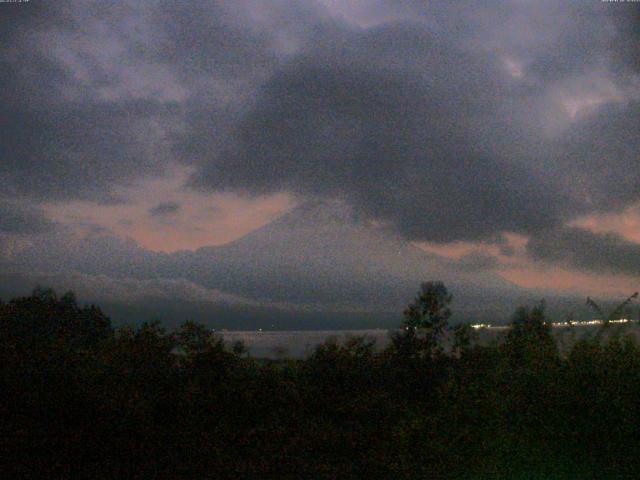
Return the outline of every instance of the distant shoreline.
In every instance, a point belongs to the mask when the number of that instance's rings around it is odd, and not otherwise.
[[[350,333],[377,332],[391,332],[402,331],[402,328],[355,328],[353,329],[307,330],[272,330],[268,329],[248,330],[211,329],[212,332],[220,334],[254,334],[273,335],[301,333],[312,334],[336,334],[345,335]],[[604,320],[592,320],[565,322],[550,322],[552,328],[591,327],[605,324]],[[470,327],[476,330],[507,330],[511,328],[511,324],[505,325],[481,324],[469,324]],[[628,319],[610,320],[609,324],[621,325],[638,323],[638,321]]]

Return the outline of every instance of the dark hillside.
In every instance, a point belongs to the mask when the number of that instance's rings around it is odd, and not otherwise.
[[[512,328],[493,343],[481,347],[468,327],[448,327],[447,300],[442,290],[425,288],[405,312],[405,329],[382,351],[364,338],[324,342],[305,360],[261,360],[248,357],[241,343],[227,344],[204,327],[188,321],[170,334],[157,323],[114,329],[98,307],[79,307],[71,293],[58,298],[53,291],[39,289],[29,297],[17,298],[0,305],[0,416],[3,471],[11,478],[363,478],[632,478],[640,467],[640,350],[632,338],[597,334],[579,341],[563,354],[550,332],[543,306],[517,309]],[[454,337],[452,352],[441,349],[442,334]]]

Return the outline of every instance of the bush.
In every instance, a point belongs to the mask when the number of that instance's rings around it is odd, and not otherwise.
[[[157,323],[113,330],[107,317],[96,307],[79,307],[71,294],[58,298],[53,291],[39,289],[31,296],[0,304],[0,349],[1,355],[0,422],[7,474],[14,477],[163,478],[277,477],[281,478],[382,476],[406,478],[603,478],[635,475],[640,465],[640,442],[637,407],[640,396],[640,350],[631,337],[610,336],[606,342],[599,336],[578,341],[565,357],[560,356],[542,305],[516,310],[512,328],[498,344],[477,346],[467,327],[455,329],[455,348],[448,354],[422,332],[443,333],[450,296],[441,288],[426,287],[414,305],[424,317],[395,338],[390,347],[380,352],[365,337],[353,337],[341,343],[328,339],[308,359],[268,362],[245,357],[243,348],[229,346],[202,326],[189,321],[170,334]],[[434,304],[426,292],[439,292]]]

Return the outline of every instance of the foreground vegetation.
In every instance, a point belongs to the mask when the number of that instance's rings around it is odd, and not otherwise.
[[[248,358],[242,344],[227,345],[201,325],[187,322],[177,332],[167,333],[157,323],[115,330],[98,307],[80,307],[71,293],[58,298],[53,291],[39,289],[29,296],[0,305],[0,451],[8,478],[362,478],[604,478],[634,477],[640,469],[640,349],[630,337],[593,335],[582,339],[561,356],[541,306],[517,309],[512,329],[494,344],[485,347],[474,342],[472,329],[448,326],[450,296],[442,284],[425,284],[415,302],[405,311],[405,329],[381,352],[364,338],[321,344],[308,359],[271,361]],[[448,329],[455,339],[453,350],[441,348],[441,337]]]

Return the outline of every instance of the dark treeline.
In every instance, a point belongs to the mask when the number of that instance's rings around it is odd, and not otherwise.
[[[308,359],[273,361],[249,358],[242,344],[228,345],[201,325],[188,322],[170,334],[157,323],[115,330],[98,307],[80,307],[71,293],[58,298],[52,290],[37,289],[32,295],[0,304],[0,437],[4,478],[581,478],[635,477],[640,467],[640,350],[631,338],[598,334],[578,340],[570,351],[560,353],[545,317],[543,305],[516,310],[513,326],[500,340],[486,347],[476,343],[469,327],[448,328],[450,297],[442,283],[425,284],[414,303],[405,311],[404,329],[380,352],[365,337],[321,344]],[[442,336],[448,331],[454,339],[452,348],[442,348]]]

